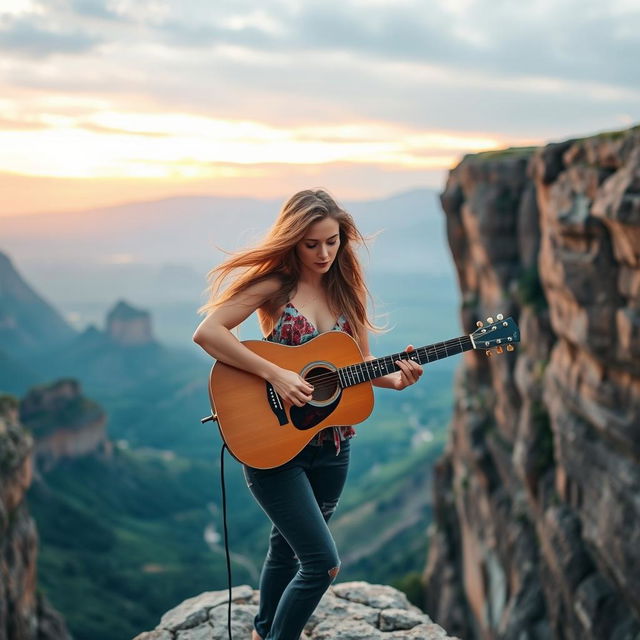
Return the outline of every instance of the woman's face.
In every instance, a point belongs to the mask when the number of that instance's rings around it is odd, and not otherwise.
[[[340,243],[339,224],[334,218],[326,217],[310,226],[302,240],[296,246],[296,252],[304,269],[316,274],[323,274],[328,271],[335,259]]]

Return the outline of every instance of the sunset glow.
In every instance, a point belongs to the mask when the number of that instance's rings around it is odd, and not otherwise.
[[[44,112],[35,120],[15,121],[14,129],[0,131],[0,171],[61,178],[125,178],[192,179],[243,174],[243,166],[267,163],[288,164],[322,164],[340,162],[380,165],[398,165],[410,168],[447,168],[459,153],[497,148],[505,142],[494,138],[449,132],[425,132],[380,122],[347,123],[342,125],[281,128],[254,121],[223,120],[178,113],[140,113],[100,111],[79,118]]]
[[[429,3],[351,0],[304,3],[294,0],[272,0],[252,9],[232,3],[82,0],[48,3],[41,0],[6,0],[0,14],[0,216],[73,210],[180,195],[284,196],[294,189],[315,185],[337,190],[341,197],[368,199],[418,187],[442,188],[448,172],[465,154],[507,147],[541,145],[552,140],[629,126],[639,120],[640,100],[636,66],[640,14],[631,0],[615,0],[582,13],[576,0],[564,5],[545,0],[520,5],[454,0]]]

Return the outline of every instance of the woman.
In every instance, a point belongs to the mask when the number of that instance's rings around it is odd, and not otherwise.
[[[273,227],[258,247],[235,254],[211,272],[211,300],[200,309],[208,314],[196,330],[193,340],[215,358],[263,378],[288,402],[299,407],[311,400],[313,387],[296,372],[279,367],[249,350],[230,331],[256,310],[266,339],[292,345],[300,344],[328,330],[346,331],[356,339],[365,359],[374,359],[369,350],[368,331],[376,329],[367,316],[366,298],[368,293],[355,249],[363,240],[351,217],[324,190],[306,190],[293,195],[283,207]],[[297,640],[314,609],[338,572],[340,564],[335,544],[327,524],[336,507],[346,479],[353,428],[348,425],[324,429],[292,460],[274,469],[256,469],[243,465],[248,487],[273,524],[269,547],[260,578],[260,604],[251,640]],[[372,381],[374,385],[400,390],[416,382],[422,373],[422,367],[411,360],[396,361],[400,370]],[[236,279],[220,294],[221,284],[232,274]]]

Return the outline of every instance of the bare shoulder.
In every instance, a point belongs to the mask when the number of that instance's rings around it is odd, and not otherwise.
[[[266,301],[281,290],[283,284],[281,278],[275,275],[273,275],[264,279],[249,286],[245,291],[247,293],[251,296],[261,297],[263,301]]]
[[[263,306],[266,302],[275,296],[282,286],[281,280],[274,276],[254,283],[237,293],[220,305],[216,306],[202,322],[197,332],[207,331],[209,327],[222,325],[228,329],[236,327],[258,308]]]
[[[282,287],[282,282],[278,276],[270,276],[266,278],[250,285],[235,295],[225,303],[225,306],[237,306],[250,308],[253,310],[264,305],[278,293]]]

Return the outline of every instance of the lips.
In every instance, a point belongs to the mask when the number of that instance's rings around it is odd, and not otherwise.
[[[318,263],[318,262],[315,263],[316,265],[321,267],[326,266],[329,264],[329,261],[325,261],[327,262]]]

